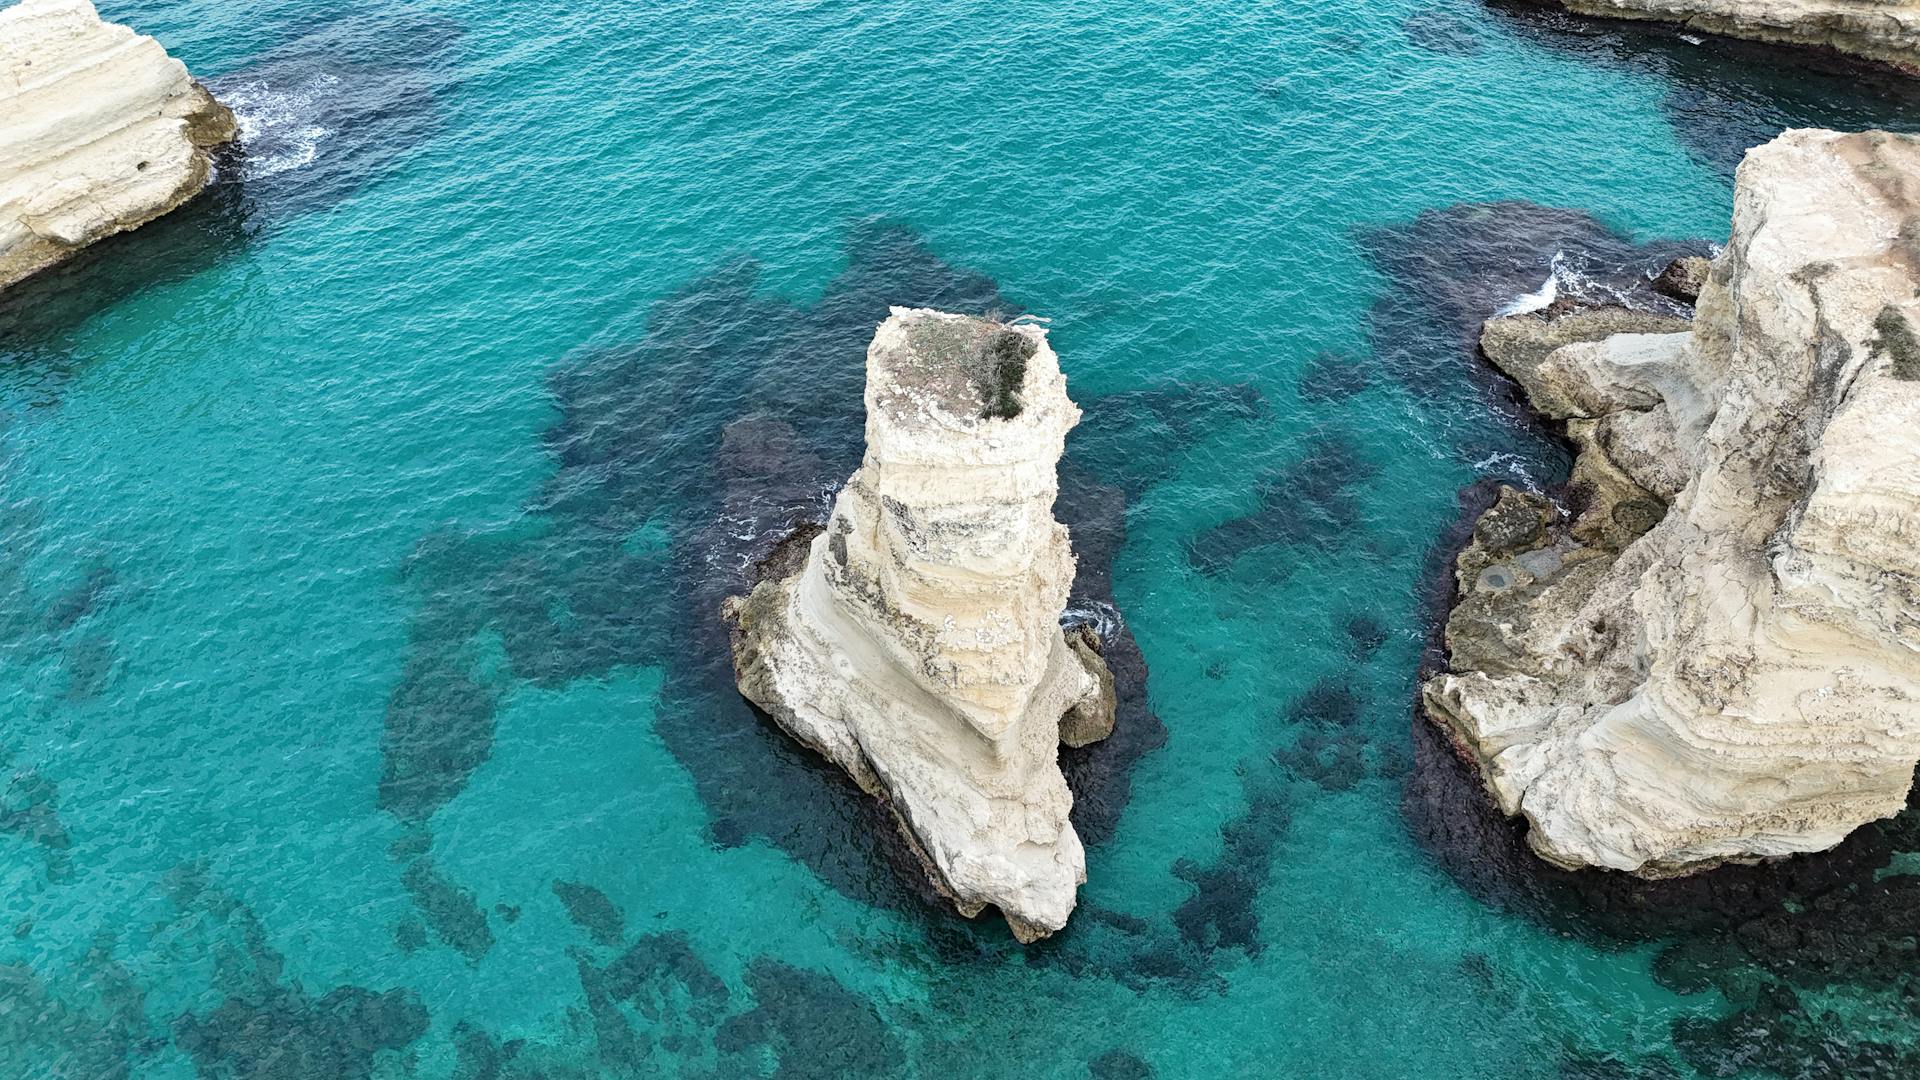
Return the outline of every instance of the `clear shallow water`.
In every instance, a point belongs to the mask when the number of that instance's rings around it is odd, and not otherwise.
[[[254,150],[198,203],[8,300],[0,347],[0,748],[7,762],[0,875],[0,1071],[19,1076],[1666,1076],[1785,1064],[1752,1047],[1904,1041],[1914,1016],[1873,962],[1809,983],[1752,963],[1737,935],[1607,934],[1577,907],[1544,913],[1461,871],[1402,801],[1418,759],[1408,720],[1434,549],[1475,478],[1551,484],[1565,460],[1472,375],[1463,337],[1487,310],[1540,286],[1554,257],[1622,281],[1671,252],[1656,240],[1723,237],[1738,148],[1789,122],[1900,123],[1912,106],[1828,79],[1753,68],[1673,40],[1518,20],[1471,5],[652,4],[572,14],[524,3],[329,6],[151,0],[103,11],[157,35],[244,110]],[[889,862],[870,808],[733,698],[711,610],[740,567],[857,460],[860,362],[870,330],[894,301],[1046,315],[1085,420],[1064,473],[1092,593],[1106,577],[1146,660],[1152,713],[1081,769],[1091,879],[1072,928],[1034,950],[925,906]],[[1697,1033],[1762,1005],[1774,1034]],[[1895,1048],[1876,1047],[1841,1072],[1903,1067]],[[1879,958],[1912,940],[1895,919]]]

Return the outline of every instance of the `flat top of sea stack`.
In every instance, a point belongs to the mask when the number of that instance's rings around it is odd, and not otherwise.
[[[1051,411],[1053,395],[1036,393],[1048,378],[1058,378],[1057,367],[1041,327],[923,309],[894,308],[891,317],[879,328],[869,354],[870,405],[879,406],[896,422],[948,428],[969,428],[1025,418],[1031,409]]]

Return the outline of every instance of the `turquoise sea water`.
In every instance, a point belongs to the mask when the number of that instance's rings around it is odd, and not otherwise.
[[[1565,458],[1473,371],[1466,335],[1481,316],[1560,271],[1568,289],[1627,284],[1687,242],[1724,237],[1738,151],[1790,123],[1907,124],[1909,99],[1658,32],[1616,31],[1469,4],[662,1],[567,10],[515,0],[362,4],[129,0],[102,11],[156,35],[241,111],[249,149],[196,204],[8,297],[0,327],[0,1075],[26,1077],[978,1076],[982,1077],[1910,1075],[1912,895],[1894,828],[1826,888],[1876,919],[1836,961],[1819,899],[1764,897],[1736,916],[1631,926],[1462,858],[1470,802],[1441,810],[1408,710],[1430,624],[1434,558],[1471,482],[1555,483]],[[858,460],[860,361],[889,302],[1045,315],[1085,420],[1062,472],[1091,604],[1110,588],[1151,674],[1114,747],[1077,763],[1091,876],[1072,927],[1034,948],[925,903],[896,865],[871,806],[734,699],[713,607],[755,555]]]

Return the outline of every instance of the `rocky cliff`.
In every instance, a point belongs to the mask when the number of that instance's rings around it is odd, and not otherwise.
[[[209,151],[235,138],[235,119],[156,40],[101,20],[88,0],[25,0],[0,12],[0,289],[9,286],[105,237],[138,226],[181,205],[205,187],[213,171]]]
[[[1093,640],[1063,635],[1060,620],[1075,572],[1066,529],[1051,516],[1065,436],[1079,418],[1043,329],[897,307],[870,344],[867,365],[865,458],[839,495],[826,526],[804,550],[779,559],[748,597],[729,600],[738,688],[796,738],[817,750],[887,803],[937,888],[967,917],[997,905],[1019,939],[1031,941],[1064,927],[1085,876],[1083,847],[1067,817],[1073,801],[1056,762],[1064,724],[1074,746],[1103,736],[1112,727],[1113,689]]]
[[[1769,42],[1829,49],[1920,73],[1920,5],[1909,0],[1558,0],[1561,6],[1578,13],[1597,16],[1680,23],[1703,32]]]
[[[1446,628],[1451,669],[1424,684],[1424,707],[1478,767],[1501,808],[1528,821],[1531,846],[1551,862],[1665,876],[1715,863],[1827,849],[1859,825],[1900,810],[1920,759],[1920,253],[1920,140],[1904,136],[1796,130],[1751,153],[1739,170],[1731,240],[1704,282],[1691,330],[1675,334],[1673,325],[1616,310],[1494,320],[1483,337],[1484,352],[1519,381],[1537,411],[1565,423],[1579,457],[1563,499],[1507,490],[1479,522],[1457,565],[1458,601]]]

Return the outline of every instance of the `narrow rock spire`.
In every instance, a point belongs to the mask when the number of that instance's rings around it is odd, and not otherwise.
[[[739,689],[796,737],[845,769],[863,789],[885,800],[934,882],[965,916],[997,905],[1020,940],[1032,941],[1064,927],[1086,873],[1082,845],[1067,817],[1073,801],[1056,762],[1063,715],[1075,713],[1075,741],[1111,728],[1112,698],[1097,651],[1070,646],[1059,622],[1075,573],[1067,529],[1051,516],[1066,433],[1080,418],[1042,328],[897,307],[872,340],[867,363],[865,456],[795,574],[763,580],[748,597],[728,601]]]

